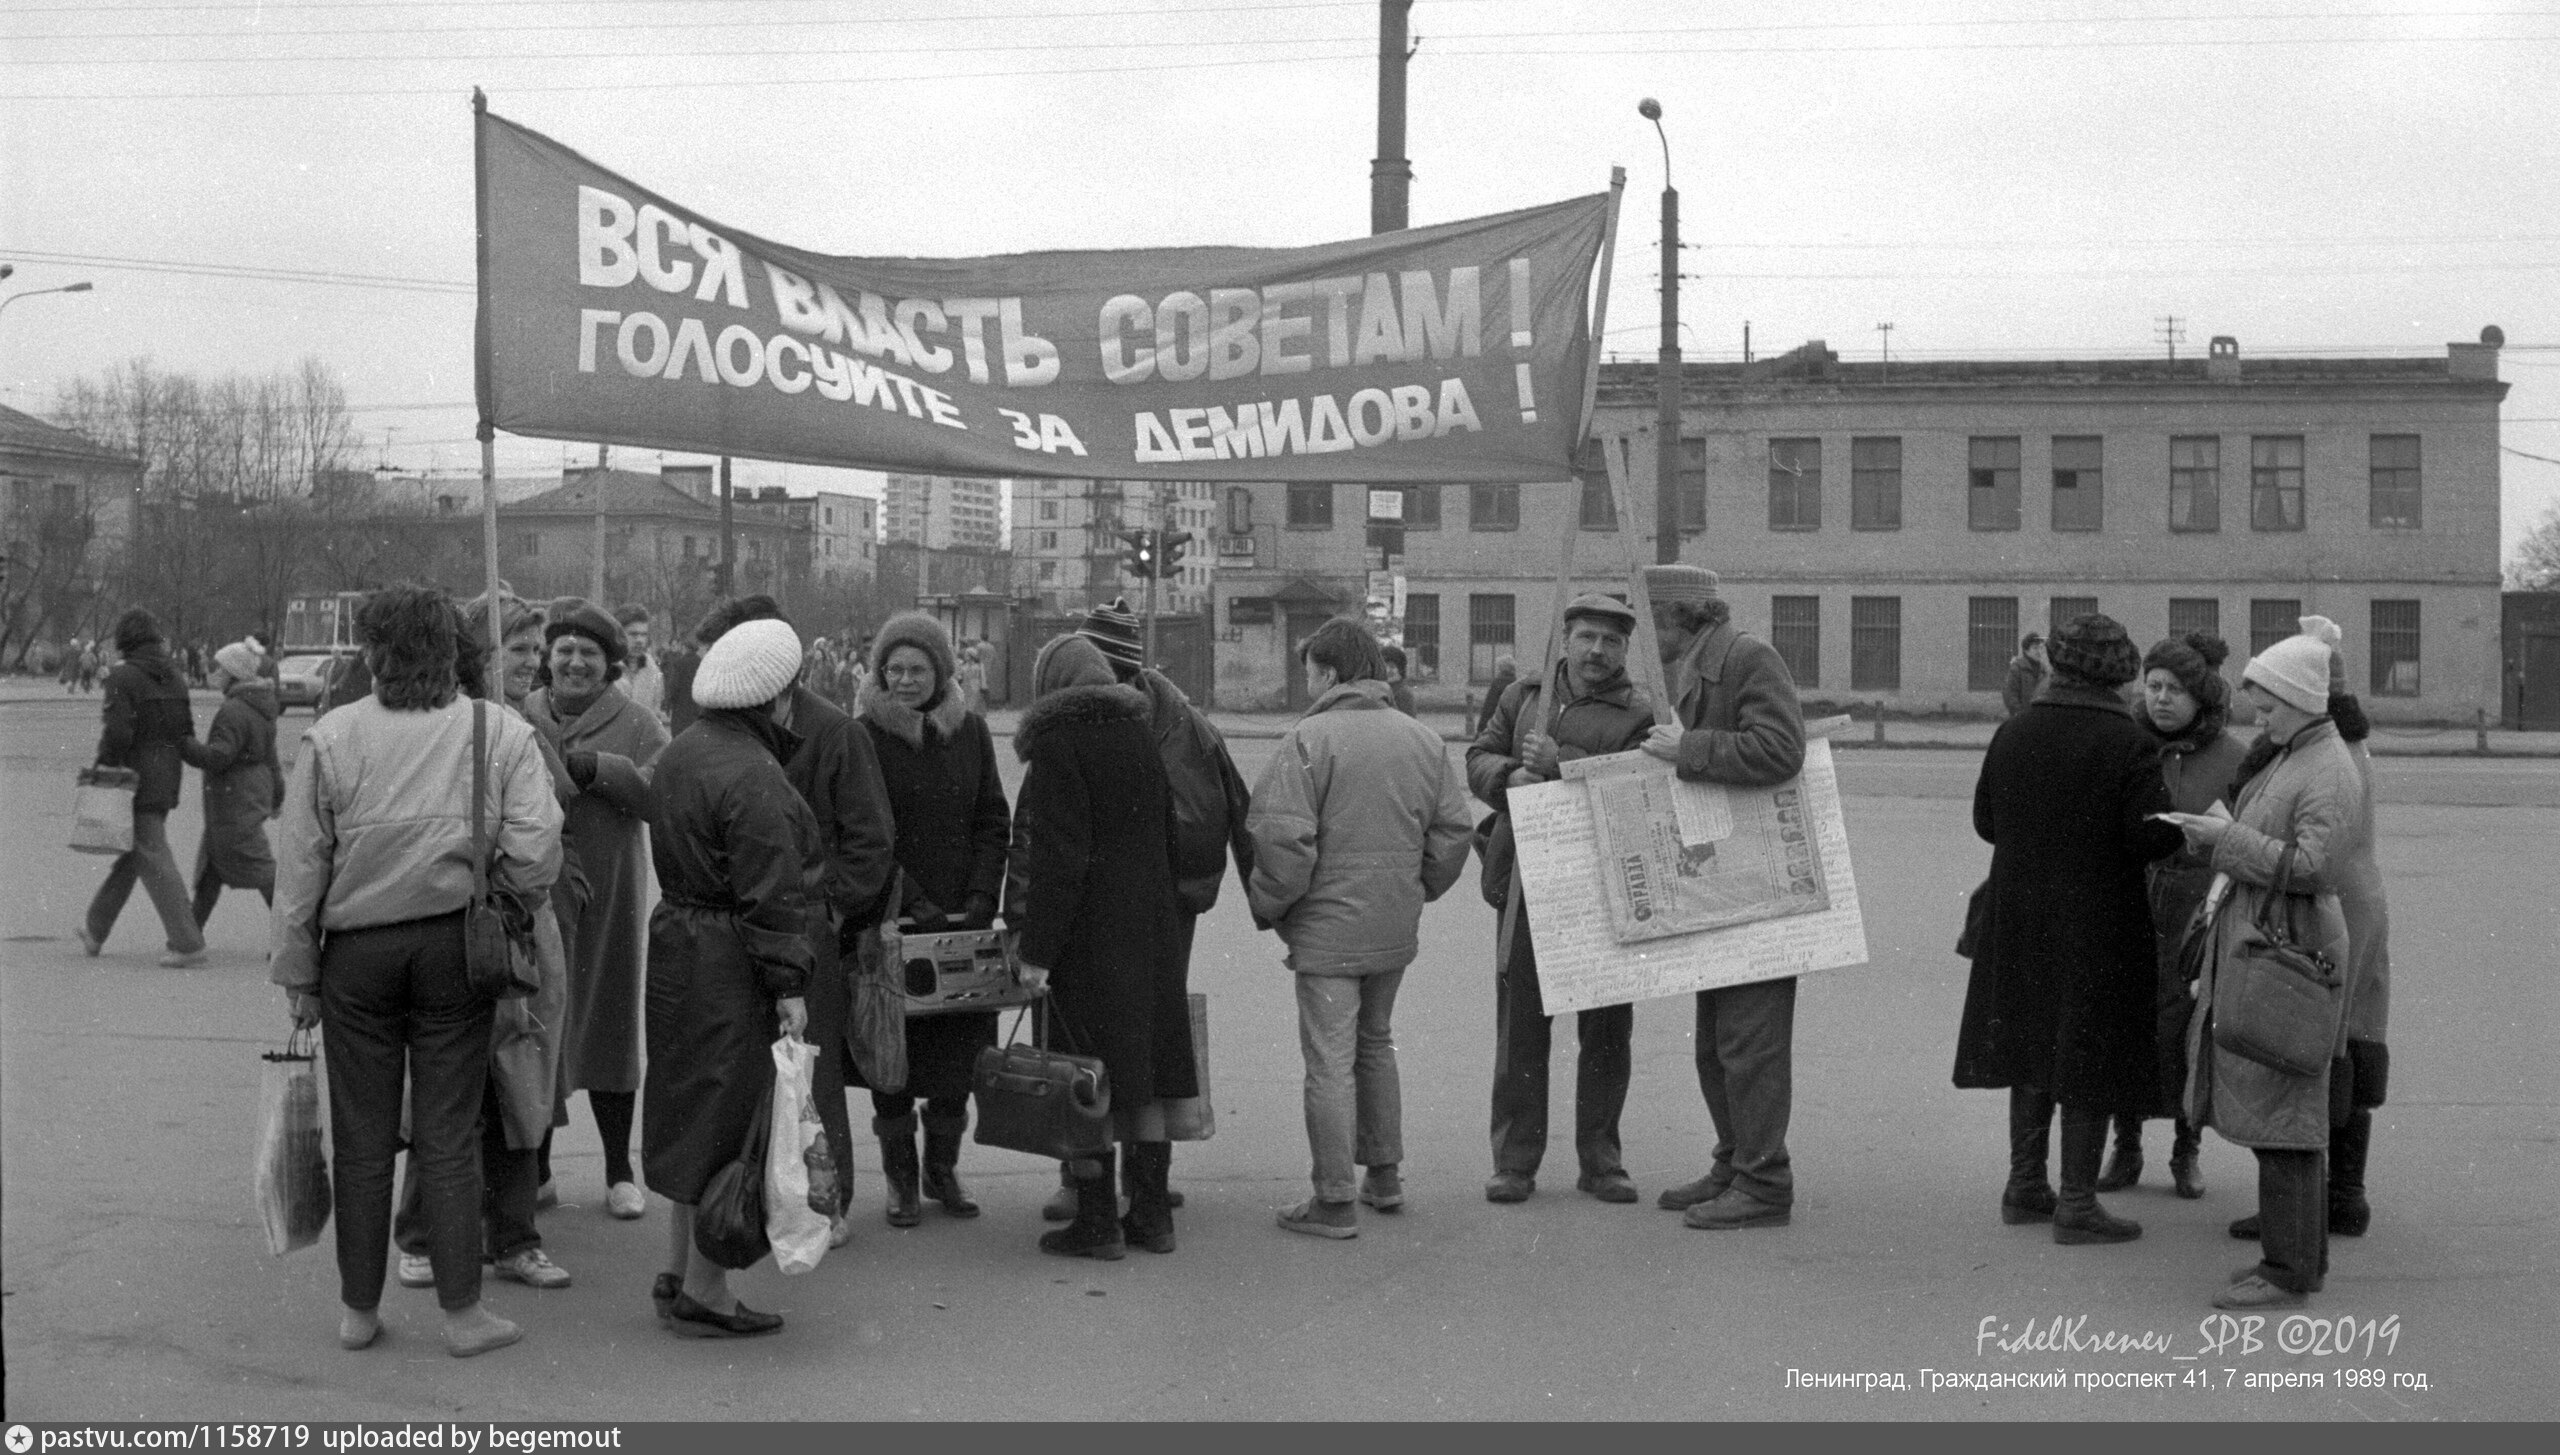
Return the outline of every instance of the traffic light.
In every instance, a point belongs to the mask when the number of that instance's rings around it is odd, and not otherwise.
[[[1164,535],[1161,541],[1157,570],[1160,577],[1169,579],[1176,576],[1182,561],[1186,545],[1194,539],[1193,533],[1187,530],[1172,532]]]
[[[1154,531],[1144,528],[1120,531],[1120,538],[1128,544],[1123,556],[1123,569],[1126,574],[1142,579],[1150,578],[1156,572],[1157,550]]]

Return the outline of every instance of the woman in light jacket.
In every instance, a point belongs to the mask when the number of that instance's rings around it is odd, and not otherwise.
[[[2340,856],[2364,834],[2364,780],[2328,715],[2329,643],[2298,635],[2273,645],[2247,665],[2243,691],[2260,713],[2274,755],[2239,791],[2230,820],[2185,813],[2172,815],[2194,845],[2211,850],[2213,869],[2233,881],[2212,922],[2213,939],[2188,1032],[2187,1116],[2257,1153],[2262,1257],[2213,1299],[2217,1308],[2249,1310],[2298,1307],[2322,1285],[2328,1265],[2323,1163],[2331,1132],[2329,1065],[2304,1077],[2259,1064],[2218,1045],[2213,1034],[2237,951],[2283,873],[2286,893],[2267,912],[2282,916],[2294,942],[2343,970],[2349,963],[2349,935],[2337,891]],[[2338,1057],[2346,1054],[2344,1016],[2331,1029]],[[2352,986],[2341,984],[2328,1008],[2341,1013]]]
[[[467,980],[462,919],[474,890],[474,704],[456,692],[456,611],[444,592],[398,586],[366,597],[356,621],[376,690],[313,724],[298,754],[282,817],[270,977],[287,990],[295,1024],[326,1029],[342,1346],[361,1350],[379,1337],[404,1082],[410,1090],[411,1142],[425,1182],[432,1263],[449,1353],[468,1357],[515,1341],[521,1331],[480,1306],[481,1180],[476,1131],[488,1075],[494,1005]],[[528,903],[541,904],[558,872],[560,813],[532,731],[508,714],[484,714],[492,883]]]

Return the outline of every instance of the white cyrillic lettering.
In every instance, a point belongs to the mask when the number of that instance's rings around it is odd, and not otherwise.
[[[1153,412],[1139,412],[1133,415],[1133,429],[1135,437],[1134,459],[1142,463],[1172,463],[1181,461],[1181,455],[1163,425]]]
[[[659,374],[669,354],[669,334],[664,322],[656,315],[646,312],[634,312],[624,316],[617,331],[617,356],[628,374],[635,376],[653,376]],[[652,345],[645,359],[634,350],[635,335],[643,329],[652,336]]]
[[[701,321],[687,317],[679,323],[667,361],[661,372],[661,377],[672,379],[682,376],[689,361],[695,365],[701,382],[718,383],[718,376],[707,331]]]
[[[923,397],[927,417],[940,426],[965,430],[967,427],[950,396],[929,386],[918,384],[914,391]]]
[[[628,285],[636,276],[638,261],[630,239],[637,218],[630,202],[602,189],[580,185],[577,208],[579,279],[581,286],[610,288]]]
[[[903,299],[896,306],[895,313],[898,336],[911,353],[915,365],[930,373],[947,372],[955,361],[950,351],[938,345],[926,345],[920,334],[926,331],[937,333],[947,331],[948,319],[941,306],[931,299]]]
[[[829,333],[829,315],[827,309],[818,302],[818,288],[807,280],[767,262],[765,268],[778,319],[783,326],[798,333],[823,337]]]
[[[1435,437],[1443,436],[1458,428],[1481,433],[1482,427],[1462,378],[1452,377],[1444,380],[1440,388],[1437,405],[1437,421],[1434,433]]]
[[[1325,453],[1350,451],[1355,447],[1339,406],[1331,394],[1314,397],[1310,409],[1310,422],[1305,447],[1306,453]]]
[[[596,330],[600,327],[614,325],[621,317],[620,312],[594,309],[580,309],[578,360],[580,373],[594,373],[596,354]]]
[[[1289,399],[1278,402],[1262,401],[1256,407],[1262,442],[1262,454],[1267,457],[1306,452],[1307,434],[1299,400]]]
[[[991,382],[983,325],[999,313],[998,300],[991,298],[952,298],[944,301],[951,325],[959,333],[970,381],[982,385]]]
[[[763,339],[746,324],[731,324],[722,331],[713,350],[714,362],[723,381],[735,387],[750,387],[762,379],[765,367]],[[747,359],[744,365],[732,365],[732,348],[741,343],[747,348]]]
[[[1062,449],[1081,457],[1087,456],[1088,452],[1067,421],[1060,416],[1044,413],[1041,417],[1041,447],[1044,452],[1055,452]]]
[[[749,306],[741,251],[733,243],[714,234],[701,224],[694,224],[690,231],[690,244],[703,262],[702,274],[694,296],[697,301],[709,302],[717,289],[730,307],[744,309]]]
[[[1317,280],[1308,286],[1327,301],[1327,366],[1335,368],[1347,367],[1352,361],[1349,304],[1351,297],[1362,289],[1362,279],[1355,275]]]
[[[1445,308],[1435,300],[1432,276],[1427,270],[1406,271],[1401,275],[1402,303],[1402,327],[1408,361],[1435,360],[1476,356],[1480,353],[1481,313],[1478,266],[1469,265],[1450,268]]]
[[[1061,362],[1056,346],[1050,340],[1026,333],[1024,328],[1022,302],[1018,296],[1001,299],[998,320],[1006,383],[1009,387],[1037,387],[1054,381],[1060,372]]]
[[[848,359],[853,385],[853,402],[858,406],[873,405],[894,413],[898,407],[893,381],[897,377],[876,366],[857,359]]]
[[[1107,300],[1100,311],[1098,341],[1106,379],[1118,385],[1145,382],[1155,371],[1155,354],[1150,343],[1136,342],[1134,358],[1129,351],[1132,345],[1128,334],[1152,335],[1153,311],[1143,298],[1133,295],[1119,295]]]
[[[864,326],[860,338],[848,335],[848,344],[876,358],[888,358],[903,366],[913,367],[915,362],[911,340],[890,320],[888,306],[880,295],[866,290],[860,294],[860,311]]]
[[[1210,298],[1210,378],[1217,382],[1257,372],[1260,360],[1258,335],[1260,303],[1257,293],[1251,288],[1213,288]]]
[[[1398,385],[1392,392],[1395,418],[1395,437],[1402,442],[1434,437],[1436,433],[1432,391],[1426,386],[1416,384]]]
[[[1311,370],[1314,361],[1309,354],[1285,352],[1289,345],[1309,339],[1313,323],[1312,317],[1284,315],[1284,306],[1309,299],[1314,291],[1313,285],[1303,282],[1274,283],[1262,290],[1260,329],[1261,372],[1266,375],[1302,373]]]
[[[777,334],[766,344],[766,377],[778,391],[787,395],[795,395],[806,390],[812,381],[807,368],[812,352],[802,341],[787,334]],[[785,352],[797,357],[803,367],[798,373],[785,373]]]
[[[1169,382],[1183,382],[1198,378],[1209,369],[1209,342],[1208,305],[1195,293],[1184,291],[1170,294],[1158,305],[1155,322],[1155,353],[1158,376]]]
[[[1384,443],[1396,436],[1396,407],[1388,393],[1380,388],[1361,389],[1352,396],[1347,409],[1348,422],[1353,438],[1360,447],[1373,447]],[[1367,412],[1375,409],[1375,427],[1369,425]]]
[[[1207,412],[1207,427],[1215,445],[1215,457],[1221,460],[1236,458],[1258,458],[1263,456],[1263,441],[1254,405],[1240,406],[1233,416],[1223,407],[1211,406]]]
[[[810,360],[818,392],[830,401],[842,402],[852,397],[855,362],[830,350],[816,349],[811,351]]]
[[[638,213],[636,240],[641,278],[659,291],[670,293],[681,292],[691,283],[694,273],[692,261],[681,258],[666,261],[661,254],[661,234],[681,246],[690,240],[687,225],[654,204],[642,204]]]
[[[1207,410],[1203,408],[1177,408],[1169,411],[1167,416],[1181,458],[1188,461],[1216,458],[1216,450],[1208,441]]]
[[[1362,300],[1358,330],[1352,350],[1352,363],[1364,365],[1375,362],[1401,362],[1408,356],[1390,281],[1385,273],[1368,274]]]

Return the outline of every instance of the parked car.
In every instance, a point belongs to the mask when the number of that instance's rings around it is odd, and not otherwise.
[[[335,659],[330,655],[290,655],[279,662],[277,680],[280,708],[307,707],[316,709],[322,701],[335,669]]]

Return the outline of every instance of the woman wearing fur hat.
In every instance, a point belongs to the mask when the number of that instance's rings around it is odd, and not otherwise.
[[[576,932],[563,1049],[563,1094],[585,1089],[604,1145],[608,1211],[617,1218],[638,1218],[646,1207],[630,1163],[631,1124],[641,1077],[641,988],[648,887],[647,851],[648,769],[670,738],[656,715],[610,686],[619,678],[627,647],[619,626],[605,611],[578,598],[554,603],[544,628],[550,684],[526,696],[523,714],[559,754],[580,792],[568,809],[565,830],[585,875],[589,894]]]
[[[1171,1152],[1163,1101],[1199,1095],[1179,934],[1180,906],[1173,866],[1175,825],[1171,786],[1150,728],[1147,694],[1119,682],[1100,648],[1084,636],[1055,638],[1037,655],[1033,672],[1034,702],[1015,733],[1015,751],[1026,764],[1019,809],[1024,828],[1017,898],[1006,906],[1025,973],[1048,982],[1052,1044],[1099,1057],[1109,1072],[1115,1138],[1137,1166],[1129,1215],[1121,1218],[1112,1150],[1069,1165],[1078,1200],[1075,1221],[1040,1238],[1043,1252],[1116,1260],[1130,1241],[1162,1254],[1175,1247],[1168,1183]]]
[[[2002,1220],[2015,1225],[2050,1221],[2057,1244],[2115,1243],[2139,1237],[2140,1225],[2109,1215],[2094,1196],[2110,1116],[2157,1100],[2154,1007],[2157,966],[2144,866],[2178,849],[2178,833],[2152,817],[2171,809],[2155,737],[2133,721],[2119,692],[2141,672],[2141,658],[2118,622],[2095,613],[2072,619],[2047,644],[2051,676],[2027,711],[2001,725],[1987,752],[1974,797],[1975,829],[1994,851],[1964,1008],[1954,1076],[1957,1087],[2010,1090],[2010,1174],[2001,1199]],[[2050,1128],[2058,1104],[2062,1128],[2059,1195],[2046,1177]]]
[[[258,674],[255,650],[237,642],[215,652],[211,681],[225,697],[205,740],[181,739],[178,745],[183,760],[202,771],[204,822],[194,883],[193,913],[198,926],[206,925],[224,887],[255,889],[272,905],[275,864],[265,824],[281,807],[283,779],[276,749],[276,722],[281,710],[273,684]]]
[[[861,720],[872,737],[894,824],[898,919],[916,932],[990,928],[1004,880],[1011,824],[988,724],[962,700],[953,646],[944,625],[928,615],[911,611],[891,618],[873,640],[872,679],[861,700]],[[912,1227],[921,1220],[920,1198],[929,1195],[954,1217],[976,1217],[980,1207],[956,1174],[977,1051],[996,1042],[996,1016],[990,1011],[915,1016],[907,1021],[908,1078],[904,1089],[872,1092],[875,1132],[880,1140],[890,1226]],[[917,1150],[918,1098],[922,1098],[922,1160]]]
[[[2144,657],[2143,698],[2136,717],[2159,743],[2163,776],[2175,811],[2201,814],[2226,798],[2246,748],[2227,731],[2229,688],[2219,673],[2229,648],[2217,635],[2198,632],[2157,642]],[[2198,1160],[2200,1130],[2177,1113],[2185,1079],[2184,1027],[2192,1003],[2181,951],[2187,926],[2205,897],[2213,872],[2207,856],[2191,847],[2148,866],[2148,883],[2158,967],[2155,1001],[2155,1041],[2160,1087],[2149,1114],[2175,1117],[2170,1167],[2175,1191],[2183,1199],[2204,1195]],[[2099,1191],[2119,1190],[2137,1183],[2143,1164],[2140,1112],[2120,1112],[2115,1119],[2115,1147],[2096,1185]]]

